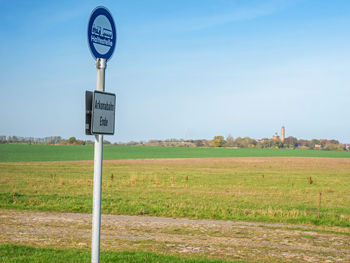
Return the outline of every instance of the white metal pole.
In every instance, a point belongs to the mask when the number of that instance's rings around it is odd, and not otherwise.
[[[95,135],[94,158],[94,172],[93,195],[93,207],[92,230],[91,255],[91,263],[99,263],[100,247],[100,237],[101,215],[101,199],[102,177],[102,171],[103,149],[103,135]],[[97,91],[104,91],[105,83],[105,77],[106,59],[97,59],[96,63],[97,71]]]

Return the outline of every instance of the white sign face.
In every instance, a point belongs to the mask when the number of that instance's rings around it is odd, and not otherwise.
[[[90,17],[88,24],[88,44],[93,56],[95,59],[99,58],[103,58],[107,60],[111,57],[114,51],[116,44],[117,39],[115,23],[111,14],[105,7],[100,6],[94,9]]]
[[[116,98],[115,94],[102,92],[98,91],[94,91],[93,101],[92,106],[92,134],[108,134],[113,135],[115,126],[115,118]]]
[[[93,45],[96,50],[99,54],[104,55],[109,51],[112,45],[113,35],[111,23],[109,21],[106,16],[100,15],[98,16],[97,16],[93,23],[92,31],[93,33],[91,37]]]

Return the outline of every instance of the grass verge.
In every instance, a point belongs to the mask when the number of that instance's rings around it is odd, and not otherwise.
[[[2,244],[0,247],[0,262],[13,263],[22,263],[26,262],[37,263],[48,263],[52,262],[57,263],[68,263],[90,262],[90,251],[86,250],[61,249],[41,248],[37,248],[26,246],[7,244]],[[206,262],[211,263],[220,263],[229,262],[233,263],[233,261],[226,261],[209,259],[193,258],[184,258],[172,256],[167,256],[148,252],[130,251],[115,252],[107,251],[102,251],[100,257],[100,262],[126,262],[138,263],[151,262],[160,262],[165,263],[169,262],[188,263],[202,263]]]

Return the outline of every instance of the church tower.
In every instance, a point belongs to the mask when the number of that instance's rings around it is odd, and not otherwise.
[[[283,143],[284,142],[285,136],[285,128],[283,125],[281,128],[281,134],[280,139]]]

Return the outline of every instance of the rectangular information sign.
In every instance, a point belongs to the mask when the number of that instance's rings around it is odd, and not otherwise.
[[[94,91],[92,105],[92,118],[91,122],[92,126],[92,134],[106,134],[113,135],[115,130],[115,118],[116,98],[115,94],[97,91]]]

